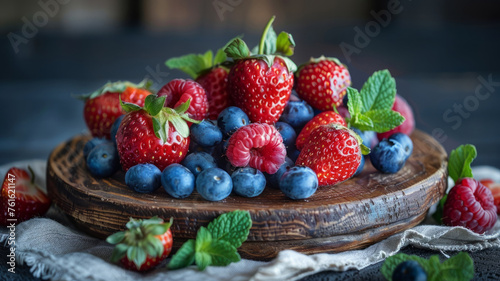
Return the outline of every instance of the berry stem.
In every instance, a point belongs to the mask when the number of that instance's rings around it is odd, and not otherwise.
[[[264,45],[265,39],[270,28],[275,19],[275,16],[273,16],[267,24],[263,32],[259,45],[258,54],[263,54]]]

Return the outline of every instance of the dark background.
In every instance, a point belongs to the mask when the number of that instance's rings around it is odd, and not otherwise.
[[[500,2],[492,0],[468,1],[463,0],[411,1],[330,1],[326,0],[292,1],[239,0],[181,1],[169,0],[127,1],[69,0],[15,1],[0,0],[0,105],[0,164],[31,158],[46,158],[56,145],[86,130],[82,115],[83,103],[71,96],[92,91],[108,81],[123,80],[139,81],[146,77],[152,78],[157,89],[175,77],[187,77],[180,72],[168,70],[163,61],[173,56],[219,48],[236,35],[242,34],[249,45],[256,45],[263,28],[272,15],[276,15],[275,31],[285,30],[293,34],[297,46],[293,60],[298,64],[321,55],[337,57],[349,67],[354,87],[360,88],[369,75],[379,69],[389,69],[397,82],[398,93],[406,98],[414,109],[417,128],[434,135],[448,151],[463,143],[471,143],[477,146],[479,155],[474,164],[485,164],[500,167],[500,134],[498,129],[500,96]],[[475,94],[482,78],[495,82],[489,88],[480,88],[481,100]],[[355,52],[347,56],[342,47],[350,46]]]

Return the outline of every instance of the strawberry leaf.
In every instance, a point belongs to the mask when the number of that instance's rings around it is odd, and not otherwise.
[[[269,21],[263,31],[259,45],[258,54],[261,55],[265,54],[267,55],[271,55],[275,53],[276,49],[276,41],[277,37],[275,32],[273,28],[272,29],[272,24],[275,20],[275,16],[273,16]]]
[[[226,61],[227,60],[227,56],[223,48],[222,48],[218,50],[215,56],[212,64],[213,66],[218,65]]]
[[[280,53],[285,56],[289,56],[293,55],[294,51],[295,43],[293,39],[292,35],[286,32],[281,32],[278,36],[276,40],[276,52]]]
[[[461,145],[451,152],[448,162],[448,169],[449,175],[453,180],[455,182],[462,178],[468,177],[472,178],[473,176],[471,166],[471,164],[477,156],[477,151],[474,145],[467,144],[465,145]]]
[[[189,128],[186,122],[179,116],[172,116],[168,118],[168,121],[173,125],[175,129],[183,138],[187,138],[189,135]]]
[[[285,63],[286,66],[289,72],[292,73],[297,71],[297,67],[296,65],[290,58],[286,57],[279,56]]]
[[[370,148],[363,144],[360,145],[361,152],[363,155],[367,155],[370,154],[371,150]]]
[[[247,58],[250,54],[249,48],[243,40],[239,38],[236,38],[228,44],[225,48],[224,51],[228,57],[235,59],[240,59]]]
[[[155,117],[152,118],[153,128],[154,132],[156,137],[161,139],[163,142],[164,143],[166,142],[166,138],[164,133],[163,135],[162,128],[160,121]]]
[[[112,261],[110,262],[116,262],[118,261],[126,255],[128,249],[128,245],[123,243],[116,245],[114,249],[113,250],[110,260]]]
[[[362,112],[367,112],[371,110],[382,110],[386,109],[390,110],[394,103],[396,92],[395,79],[389,74],[391,73],[387,70],[376,71],[376,72],[370,76],[363,86],[360,92],[361,97],[363,106]]]
[[[200,73],[212,66],[212,51],[208,51],[204,54],[190,54],[179,57],[171,58],[166,61],[165,65],[171,69],[178,69],[184,72],[190,76],[194,79],[198,77]]]
[[[153,84],[151,80],[145,79],[140,82],[136,84],[128,81],[124,81],[108,82],[100,88],[93,92],[87,94],[79,95],[75,95],[76,98],[83,100],[92,99],[104,94],[108,92],[123,93],[127,87],[139,88],[143,89],[150,90],[151,85]]]
[[[159,114],[159,113],[162,109],[164,105],[166,98],[165,96],[159,97],[154,96],[156,95],[150,95],[145,98],[144,108],[151,116],[155,116]]]
[[[186,112],[189,108],[191,102],[191,98],[188,99],[188,100],[180,105],[174,109],[178,114],[181,114]]]
[[[123,102],[121,99],[121,97],[119,97],[120,104],[123,110],[128,113],[129,112],[137,111],[142,109],[141,107],[133,103]],[[153,95],[150,95],[145,98],[147,98]]]
[[[398,112],[394,111],[390,109],[382,109],[380,110],[371,110],[364,113],[365,116],[371,119],[373,123],[373,127],[371,129],[367,128],[368,129],[364,129],[358,128],[364,130],[371,130],[380,133],[386,132],[398,126],[404,122],[405,118]]]
[[[113,234],[106,238],[106,242],[110,243],[111,244],[117,244],[121,242],[122,242],[125,237],[125,232],[121,231]]]
[[[179,249],[172,257],[167,267],[172,270],[179,269],[186,267],[192,264],[195,260],[195,241],[194,239],[190,239],[182,245]]]

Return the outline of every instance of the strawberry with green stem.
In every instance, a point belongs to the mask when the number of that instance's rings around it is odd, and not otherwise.
[[[190,54],[178,57],[168,59],[165,63],[170,69],[179,69],[189,75],[205,89],[208,103],[208,109],[207,118],[213,120],[217,119],[219,113],[224,109],[229,106],[229,100],[226,88],[227,88],[228,69],[221,64],[226,61],[227,57],[223,49],[219,49],[214,57],[211,49],[203,54]]]
[[[268,23],[264,31],[259,45],[257,54],[251,54],[250,50],[243,40],[237,38],[230,42],[224,50],[228,57],[234,59],[234,65],[229,72],[227,90],[231,100],[232,104],[242,109],[248,116],[252,122],[261,123],[274,124],[280,117],[290,96],[294,80],[293,73],[296,69],[296,65],[287,57],[293,54],[293,49],[295,44],[291,35],[283,31],[277,36],[272,27],[274,16]]]
[[[337,59],[322,56],[319,58],[311,58],[310,61],[300,66],[295,74],[296,78],[296,90],[300,98],[304,100],[313,107],[323,111],[332,110],[336,107],[342,104],[343,97],[345,96],[347,87],[351,86],[351,78],[346,66]]]
[[[127,269],[137,271],[147,271],[155,267],[168,257],[172,249],[173,242],[172,233],[170,229],[173,219],[166,223],[161,219],[156,216],[152,218],[144,220],[131,218],[126,225],[127,230],[115,233],[109,236],[106,240],[108,243],[116,245],[112,253],[111,262],[119,262]]]
[[[350,178],[360,165],[362,154],[368,154],[370,149],[363,144],[361,138],[353,131],[344,126],[334,123],[321,125],[311,131],[296,161],[296,165],[309,167],[317,174],[319,186],[334,185]],[[404,121],[404,117],[391,109],[396,93],[395,82],[386,69],[374,73],[364,85],[360,93],[355,89],[351,88],[347,89],[349,99],[348,106],[351,117],[346,119],[348,127],[353,126],[363,130],[369,130],[379,132],[385,132],[399,125]]]
[[[120,99],[125,102],[132,103],[140,106],[144,106],[144,101],[147,96],[152,94],[149,89],[152,83],[148,80],[144,80],[138,84],[135,84],[127,81],[109,82],[97,90],[89,94],[78,96],[78,98],[85,101],[84,110],[84,120],[93,137],[97,137],[111,139],[110,131],[114,121],[124,113],[120,105]]]
[[[172,163],[180,163],[186,156],[189,146],[189,128],[186,122],[198,123],[199,121],[190,118],[186,113],[190,104],[190,99],[185,102],[174,109],[163,106],[165,102],[166,97],[158,97],[151,95],[146,98],[144,107],[140,107],[134,104],[122,102],[122,106],[127,113],[123,119],[118,129],[116,137],[117,147],[122,167],[126,172],[131,167],[143,163],[149,163],[153,164],[162,170]]]

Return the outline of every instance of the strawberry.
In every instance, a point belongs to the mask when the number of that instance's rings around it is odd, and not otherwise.
[[[322,111],[333,110],[333,106],[338,106],[342,104],[343,97],[346,95],[346,90],[351,84],[351,78],[346,66],[341,63],[337,58],[327,58],[323,56],[319,58],[313,58],[308,62],[300,67],[296,73],[296,90],[299,96],[312,106]]]
[[[28,167],[30,174],[25,170],[16,167],[12,167],[8,171],[4,179],[1,191],[1,198],[0,202],[2,213],[0,213],[0,224],[7,225],[12,222],[19,223],[31,219],[32,217],[44,215],[51,205],[51,201],[47,195],[41,190],[39,186],[35,184],[35,176],[31,168]]]
[[[140,107],[134,104],[128,103],[122,103],[122,107],[128,112],[123,119],[118,129],[116,136],[117,147],[122,167],[125,171],[136,164],[147,163],[153,164],[161,170],[173,163],[178,163],[182,161],[186,155],[189,147],[189,129],[186,122],[199,122],[188,117],[186,112],[190,107],[190,98],[186,102],[173,109],[164,106],[166,97],[158,97],[151,95],[146,98],[144,107]]]
[[[324,111],[314,117],[306,124],[297,137],[296,141],[296,145],[297,149],[301,150],[306,142],[309,136],[313,130],[322,125],[326,125],[331,123],[335,123],[343,126],[347,126],[347,125],[343,117],[339,114],[333,111]]]
[[[227,60],[226,55],[222,49],[219,49],[214,58],[212,51],[208,51],[204,54],[190,54],[179,57],[168,59],[165,64],[171,69],[179,69],[188,74],[205,89],[208,103],[208,107],[207,118],[213,120],[217,119],[219,113],[224,109],[230,105],[226,88],[227,83],[228,69],[220,65]]]
[[[480,183],[489,188],[493,196],[494,200],[494,205],[496,206],[497,210],[497,214],[500,215],[500,183],[497,183],[495,182],[491,179],[482,179],[484,180],[480,180]]]
[[[193,80],[187,79],[188,80],[180,79],[174,79],[162,87],[157,93],[158,97],[166,96],[166,98],[164,106],[174,108],[179,106],[191,99],[190,105],[186,112],[190,118],[200,121],[206,118],[208,106],[206,93],[202,86]]]
[[[363,147],[360,147],[361,140],[353,131],[343,126],[333,123],[326,125],[322,125],[312,131],[306,143],[298,156],[296,163],[297,166],[306,166],[310,168],[317,174],[319,186],[334,185],[346,180],[352,176],[360,165]]]
[[[151,93],[148,89],[150,82],[146,80],[138,84],[134,84],[127,81],[110,82],[94,92],[86,95],[79,96],[78,98],[85,100],[84,111],[84,119],[93,137],[97,137],[110,139],[111,137],[110,132],[113,122],[124,113],[120,106],[120,99],[127,103],[133,103],[143,107],[146,96],[151,95]]]
[[[170,227],[172,223],[172,219],[167,223],[155,216],[155,217],[145,220],[131,218],[126,225],[127,230],[110,235],[106,240],[108,243],[116,245],[112,253],[111,261],[116,262],[120,261],[124,268],[135,271],[144,271],[151,270],[168,257],[172,249],[173,241],[172,234]]]
[[[290,96],[294,81],[293,72],[296,68],[295,64],[288,58],[283,56],[275,55],[275,53],[280,53],[286,55],[292,55],[294,43],[291,35],[283,32],[277,37],[271,25],[274,20],[274,16],[265,28],[259,47],[258,54],[250,56],[250,52],[245,42],[238,38],[229,43],[225,49],[227,56],[235,59],[235,64],[229,72],[227,90],[231,100],[232,104],[242,109],[248,116],[251,122],[261,123],[274,124],[280,117]]]

